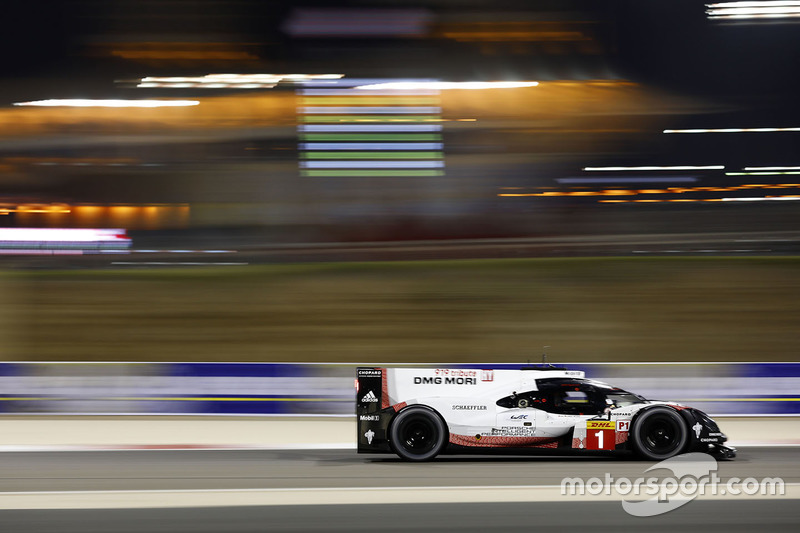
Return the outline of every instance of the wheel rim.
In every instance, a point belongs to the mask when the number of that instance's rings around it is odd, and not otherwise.
[[[644,427],[642,428],[643,442],[646,448],[650,451],[657,454],[664,454],[673,451],[680,443],[680,428],[677,421],[665,416],[657,416],[645,421]]]
[[[417,453],[423,453],[432,449],[436,442],[436,429],[428,420],[421,418],[416,418],[407,421],[403,426],[401,434],[403,445],[407,450]]]

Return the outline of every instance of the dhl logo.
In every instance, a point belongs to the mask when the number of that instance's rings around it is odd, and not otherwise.
[[[601,421],[587,420],[587,429],[607,429],[614,430],[616,427],[615,422],[611,421]]]

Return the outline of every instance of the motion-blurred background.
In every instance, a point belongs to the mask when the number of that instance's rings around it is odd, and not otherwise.
[[[797,361],[800,288],[796,255],[800,241],[800,108],[797,97],[800,33],[795,18],[734,11],[687,0],[535,1],[438,0],[329,2],[250,0],[32,0],[5,4],[0,94],[0,224],[1,228],[116,229],[114,245],[79,242],[61,231],[3,239],[0,284],[0,358],[9,361],[216,361],[502,362],[537,360],[544,344],[556,359],[576,361]]]

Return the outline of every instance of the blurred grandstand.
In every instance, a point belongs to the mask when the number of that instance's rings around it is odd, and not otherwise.
[[[726,25],[706,18],[703,5],[697,2],[487,1],[351,2],[182,2],[81,0],[63,3],[28,2],[8,15],[20,24],[3,39],[19,54],[9,57],[0,98],[0,225],[6,227],[125,228],[139,247],[192,245],[242,247],[294,243],[565,236],[597,234],[797,231],[800,184],[796,154],[799,115],[788,60],[798,54],[796,26],[783,23]],[[389,83],[419,78],[449,82],[539,82],[518,88],[436,89],[424,95],[392,90],[367,94],[349,79]],[[339,95],[307,94],[309,78],[339,84]],[[419,142],[399,153],[399,144]]]

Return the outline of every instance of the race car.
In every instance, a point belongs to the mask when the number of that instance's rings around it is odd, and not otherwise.
[[[428,461],[442,453],[507,453],[520,454],[548,450],[558,453],[632,452],[646,460],[661,460],[689,451],[705,452],[720,458],[734,458],[737,450],[724,445],[727,439],[712,419],[700,410],[667,401],[654,401],[598,381],[586,379],[584,372],[544,365],[522,367],[518,370],[455,368],[357,368],[356,391],[356,410],[358,433],[357,453],[394,453],[408,461]]]

